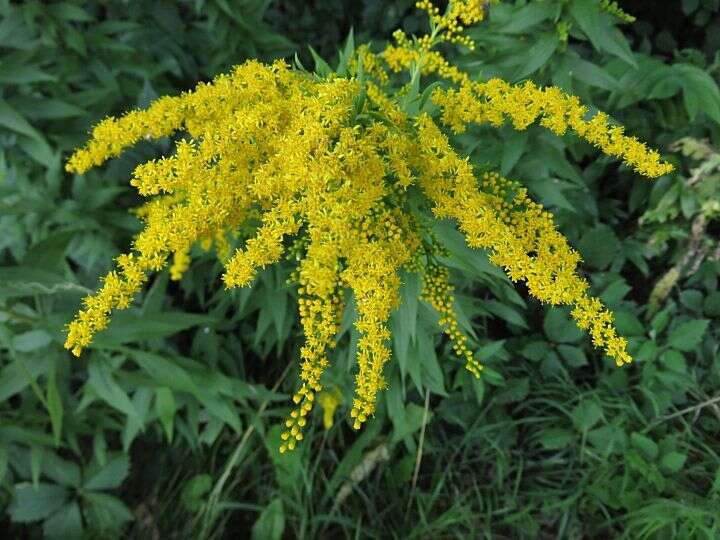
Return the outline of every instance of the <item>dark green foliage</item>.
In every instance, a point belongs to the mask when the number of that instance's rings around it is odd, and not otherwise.
[[[720,533],[720,361],[720,310],[717,188],[720,102],[712,39],[718,3],[682,1],[670,21],[631,1],[623,6],[641,20],[621,27],[592,0],[509,2],[493,8],[490,20],[473,31],[478,50],[458,52],[454,60],[474,75],[556,84],[609,113],[669,155],[678,172],[653,183],[638,178],[570,136],[557,140],[536,126],[523,133],[475,129],[456,140],[475,163],[523,180],[582,254],[592,288],[611,308],[637,362],[620,370],[600,356],[563,310],[546,310],[513,286],[483,253],[468,249],[450,222],[435,228],[458,287],[456,307],[461,324],[486,367],[478,382],[453,357],[436,325],[437,315],[423,302],[406,301],[392,318],[394,361],[388,365],[389,386],[373,420],[358,434],[347,424],[355,334],[351,299],[326,384],[343,399],[328,431],[317,408],[301,449],[279,455],[279,424],[289,410],[302,338],[296,320],[296,291],[286,285],[290,264],[265,271],[251,288],[227,293],[219,282],[221,268],[208,257],[195,262],[180,284],[159,273],[131,309],[119,314],[80,361],[62,349],[63,326],[139,227],[128,211],[140,202],[126,183],[133,164],[169,152],[172,141],[140,145],[100,171],[76,178],[62,172],[62,161],[99,117],[146,105],[157,95],[180,92],[251,56],[268,59],[300,52],[305,65],[313,65],[311,53],[295,44],[309,42],[332,67],[350,27],[356,42],[384,39],[398,25],[412,33],[422,21],[406,1],[323,2],[198,0],[178,2],[0,2],[0,509],[0,529],[15,537],[96,537],[259,538],[717,538]],[[413,300],[420,284],[408,278],[401,294]]]

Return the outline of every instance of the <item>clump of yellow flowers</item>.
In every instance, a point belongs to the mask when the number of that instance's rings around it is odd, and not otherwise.
[[[576,273],[580,257],[556,229],[551,214],[529,198],[525,188],[494,173],[476,174],[467,158],[455,152],[447,131],[461,133],[471,123],[499,126],[509,119],[518,131],[537,121],[559,136],[569,130],[648,177],[659,177],[672,169],[658,154],[611,123],[603,112],[588,118],[587,109],[575,98],[555,88],[540,88],[529,82],[515,86],[501,80],[475,81],[446,61],[435,47],[444,41],[474,47],[463,30],[483,19],[487,3],[480,0],[452,0],[444,14],[428,0],[416,4],[429,14],[430,33],[416,38],[396,31],[394,44],[375,54],[365,45],[356,50],[345,75],[314,76],[279,61],[267,66],[252,60],[186,94],[158,99],[148,109],[101,121],[93,130],[90,142],[71,156],[65,168],[82,174],[142,139],[176,136],[175,154],[137,166],[130,182],[149,201],[138,213],[145,225],[134,241],[131,252],[117,258],[117,269],[105,276],[101,290],[84,300],[84,307],[69,325],[66,346],[77,356],[106,325],[113,310],[127,308],[150,274],[169,265],[172,279],[180,279],[190,263],[190,249],[195,244],[214,249],[225,266],[224,283],[227,288],[249,286],[259,270],[275,263],[291,250],[298,262],[292,277],[298,288],[299,317],[306,339],[301,351],[301,384],[293,399],[296,406],[287,420],[281,450],[292,450],[302,438],[308,415],[323,388],[322,376],[329,364],[349,288],[357,305],[357,370],[351,416],[356,429],[373,415],[378,391],[386,386],[382,368],[389,359],[389,316],[399,304],[400,270],[419,272],[422,277],[422,296],[440,313],[440,324],[470,372],[477,377],[482,368],[457,325],[449,273],[438,261],[438,247],[426,225],[428,216],[454,219],[470,247],[487,249],[493,263],[503,268],[512,281],[524,280],[531,294],[545,303],[573,306],[573,318],[619,366],[630,361],[625,340],[615,333],[612,316],[599,300],[588,295],[588,283]],[[415,107],[420,76],[432,76],[443,82],[429,97],[441,112],[435,118]],[[237,234],[251,222],[256,223],[250,235]],[[394,90],[407,72],[411,82]],[[420,198],[425,206],[410,203]]]

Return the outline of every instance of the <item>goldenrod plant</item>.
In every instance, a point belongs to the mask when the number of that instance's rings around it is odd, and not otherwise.
[[[572,318],[618,366],[631,362],[625,339],[616,333],[611,312],[589,293],[589,284],[577,270],[581,258],[555,226],[552,215],[532,199],[523,185],[496,172],[477,170],[454,144],[454,137],[477,123],[500,127],[508,121],[519,131],[537,122],[558,136],[571,132],[650,179],[669,173],[673,167],[601,112],[593,114],[575,97],[553,87],[538,87],[530,81],[512,84],[500,79],[476,80],[446,60],[442,53],[449,45],[474,49],[466,29],[483,21],[490,1],[452,0],[443,13],[430,1],[422,0],[416,6],[428,14],[429,32],[416,37],[397,31],[392,44],[377,52],[367,45],[346,48],[335,72],[319,59],[314,74],[280,60],[268,65],[252,60],[180,96],[159,98],[146,109],[107,118],[96,125],[88,143],[68,158],[66,171],[82,174],[116,156],[142,139],[176,138],[175,154],[136,166],[130,183],[149,201],[137,212],[146,225],[94,295],[86,297],[82,309],[69,325],[65,347],[78,356],[107,325],[113,310],[128,308],[151,274],[169,266],[172,280],[182,279],[195,245],[214,250],[226,269],[223,278],[226,288],[249,287],[258,272],[291,253],[298,264],[291,278],[297,287],[299,315],[305,339],[301,352],[300,387],[292,398],[296,405],[286,422],[281,451],[292,450],[302,439],[307,417],[323,389],[322,374],[329,367],[347,296],[351,290],[357,315],[354,324],[359,334],[354,398],[350,414],[356,430],[374,414],[378,392],[387,386],[382,367],[391,359],[389,317],[400,303],[401,271],[421,275],[422,296],[440,315],[439,323],[451,341],[456,354],[476,378],[482,375],[482,362],[458,325],[449,270],[443,266],[431,226],[434,220],[453,219],[471,248],[488,250],[490,261],[503,269],[512,282],[524,282],[531,295],[546,304],[572,306]]]

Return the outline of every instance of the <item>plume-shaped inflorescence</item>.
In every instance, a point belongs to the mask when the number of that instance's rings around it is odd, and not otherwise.
[[[317,77],[279,62],[267,66],[252,60],[181,96],[160,98],[147,109],[104,120],[94,128],[90,141],[67,161],[67,171],[82,173],[116,156],[141,139],[176,136],[175,154],[137,166],[130,183],[150,201],[137,212],[146,225],[134,240],[131,252],[117,258],[117,268],[105,277],[100,291],[84,300],[84,306],[69,326],[66,347],[78,356],[91,342],[94,334],[106,327],[112,310],[127,308],[150,274],[169,265],[172,279],[179,279],[190,264],[190,249],[194,244],[214,249],[225,266],[224,283],[227,288],[249,286],[259,270],[277,262],[291,249],[298,263],[292,277],[298,288],[300,321],[306,340],[301,352],[300,386],[293,399],[297,406],[287,420],[281,451],[295,448],[322,384],[344,308],[345,289],[351,290],[356,304],[357,370],[351,416],[357,429],[374,413],[378,390],[384,389],[383,366],[389,359],[389,315],[399,305],[400,269],[422,274],[422,296],[440,313],[440,324],[470,372],[479,377],[482,367],[459,328],[453,310],[453,289],[447,269],[438,263],[437,248],[426,225],[429,217],[454,219],[471,247],[488,249],[491,261],[504,269],[512,281],[524,281],[533,297],[554,305],[569,305],[578,324],[619,366],[630,361],[625,340],[616,334],[611,314],[588,292],[588,283],[576,273],[580,258],[554,226],[552,216],[531,200],[522,186],[490,172],[477,176],[468,160],[453,149],[447,131],[461,132],[471,123],[503,124],[508,119],[520,130],[537,121],[560,136],[568,129],[650,178],[670,172],[671,166],[600,113],[591,118],[577,99],[554,88],[538,88],[532,84],[512,85],[500,80],[473,82],[432,48],[444,41],[473,46],[462,30],[484,17],[483,1],[452,1],[443,16],[428,0],[417,4],[431,16],[431,34],[412,39],[396,32],[396,42],[378,54],[360,46],[351,60],[348,76]],[[446,81],[430,97],[441,111],[437,118],[400,106],[410,86],[392,89],[405,70],[414,78],[428,74]],[[421,194],[431,215],[419,215],[423,207],[410,203],[411,194]]]

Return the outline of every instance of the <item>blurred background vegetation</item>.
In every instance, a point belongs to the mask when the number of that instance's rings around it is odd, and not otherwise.
[[[301,334],[296,321],[296,292],[285,285],[290,263],[263,272],[253,287],[230,294],[221,289],[219,264],[201,256],[179,284],[160,272],[130,310],[120,313],[80,361],[62,349],[63,327],[140,226],[129,210],[141,203],[127,182],[134,164],[171,152],[171,140],[141,144],[100,170],[81,177],[64,174],[62,162],[99,119],[193,87],[247,58],[297,57],[312,68],[309,43],[331,64],[352,27],[356,41],[383,42],[397,26],[416,33],[424,23],[409,0],[183,0],[0,2],[0,527],[10,538],[245,538],[720,538],[720,147],[720,6],[718,0],[621,3],[638,21],[627,25],[601,0],[512,0],[492,9],[490,19],[472,31],[477,50],[452,52],[454,61],[475,76],[558,85],[608,113],[670,157],[677,171],[652,183],[641,179],[569,136],[557,140],[537,127],[521,133],[476,128],[455,141],[480,166],[490,165],[527,184],[532,194],[555,213],[560,228],[584,256],[584,269],[595,291],[613,310],[637,362],[619,371],[596,351],[562,310],[546,310],[490,266],[484,253],[470,251],[447,223],[437,227],[458,285],[457,309],[487,368],[477,383],[453,360],[446,342],[426,324],[433,320],[428,306],[407,301],[393,318],[395,360],[388,368],[389,388],[374,419],[358,434],[347,424],[355,339],[348,312],[328,382],[328,400],[313,418],[301,450],[278,455],[279,423],[287,413],[295,383]],[[417,282],[404,285],[409,299]]]

